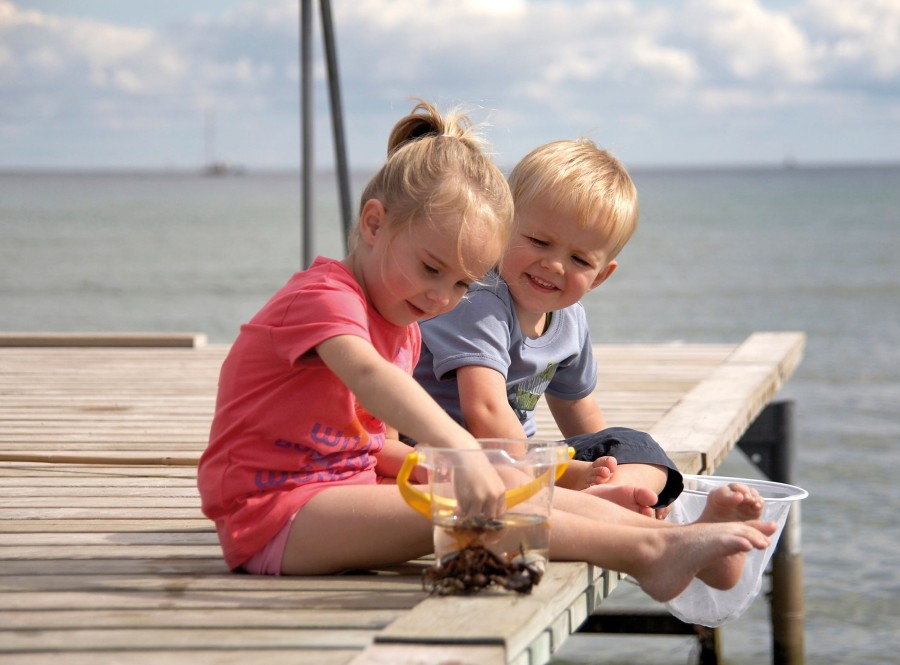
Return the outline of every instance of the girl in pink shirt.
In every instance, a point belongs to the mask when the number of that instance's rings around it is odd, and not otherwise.
[[[204,513],[215,522],[228,567],[258,574],[323,574],[403,562],[432,552],[432,524],[407,506],[395,485],[380,481],[395,474],[407,450],[397,439],[397,430],[437,447],[478,449],[478,441],[447,414],[412,378],[420,347],[419,321],[451,310],[464,295],[469,285],[498,263],[512,228],[513,204],[504,176],[482,151],[481,141],[466,117],[455,113],[444,117],[431,105],[422,101],[392,129],[387,160],[362,193],[359,217],[345,260],[318,258],[308,270],[295,274],[242,329],[222,367],[209,444],[199,463],[198,482]],[[744,551],[767,546],[774,524],[722,521],[754,513],[753,499],[737,492],[712,506],[698,524],[677,526],[644,517],[605,500],[559,488],[553,506],[550,558],[586,561],[633,575],[655,599],[671,599],[695,577],[726,589],[740,578]],[[458,503],[466,514],[495,516],[503,513],[505,486],[486,459],[468,469]]]

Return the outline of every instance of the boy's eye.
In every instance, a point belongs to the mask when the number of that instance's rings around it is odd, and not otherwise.
[[[583,267],[590,268],[591,264],[586,260],[582,258],[573,255],[572,259],[575,263]]]
[[[435,275],[439,274],[439,270],[436,268],[426,263],[423,263],[423,266],[426,273],[430,275]]]

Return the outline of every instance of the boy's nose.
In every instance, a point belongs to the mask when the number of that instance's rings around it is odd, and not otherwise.
[[[544,256],[541,262],[543,267],[548,270],[561,274],[563,270],[563,262],[561,258],[556,256]]]

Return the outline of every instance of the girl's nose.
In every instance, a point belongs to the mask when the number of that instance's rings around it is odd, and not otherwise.
[[[426,295],[429,301],[439,307],[446,307],[450,301],[450,290],[442,288],[434,288],[427,291]]]

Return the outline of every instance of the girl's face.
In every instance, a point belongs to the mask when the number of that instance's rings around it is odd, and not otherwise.
[[[500,268],[501,275],[507,283],[521,319],[525,320],[567,307],[579,301],[584,295],[604,281],[615,269],[616,263],[608,259],[608,249],[612,244],[604,231],[597,228],[583,228],[578,224],[574,210],[554,206],[545,198],[538,198],[525,208],[516,210],[516,227]]]
[[[403,326],[449,311],[460,301],[472,281],[484,275],[499,259],[503,245],[485,228],[470,228],[459,242],[459,219],[454,215],[440,215],[428,222],[415,222],[398,233],[387,226],[385,213],[382,207],[374,217],[382,216],[380,220],[361,216],[361,237],[369,249],[360,264],[364,285],[368,298],[382,317],[396,325]]]

